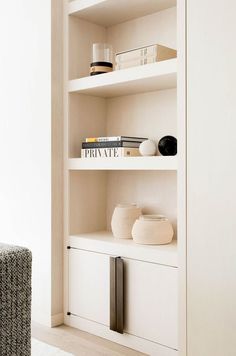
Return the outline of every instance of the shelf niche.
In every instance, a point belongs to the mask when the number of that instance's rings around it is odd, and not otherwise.
[[[91,62],[92,44],[99,42],[106,42],[112,45],[114,53],[125,51],[135,48],[141,47],[154,44],[159,44],[176,49],[176,7],[172,7],[165,10],[157,12],[132,20],[120,23],[112,26],[106,27],[96,24],[74,16],[69,16],[69,80],[73,80],[89,76],[89,67]],[[97,78],[89,78],[94,80],[95,83]]]
[[[139,171],[71,171],[70,174],[70,230],[70,235],[88,233],[92,233],[96,231],[109,231],[111,228],[111,220],[113,211],[117,203],[136,203],[140,205],[144,214],[159,214],[166,215],[170,220],[174,227],[176,238],[177,199],[176,192],[177,186],[176,182],[177,178],[176,172]]]
[[[86,137],[111,136],[123,135],[128,136],[146,137],[155,140],[156,142],[166,135],[170,135],[177,136],[176,99],[176,89],[160,91],[105,99],[103,98],[74,93],[70,94],[69,101],[70,108],[69,123],[69,158],[77,158],[81,157],[81,149],[82,143]],[[165,162],[170,162],[170,166],[166,165],[166,169],[175,169],[177,165],[172,165],[173,157],[152,157],[149,161],[153,160],[157,158],[163,163],[163,170],[165,167]],[[147,162],[147,166],[152,170],[151,163]],[[127,157],[123,167],[129,163]],[[142,163],[137,167],[142,168]],[[113,160],[115,166],[117,161]],[[146,166],[144,161],[143,167]],[[142,157],[137,158],[142,160]],[[156,169],[154,164],[153,169]]]

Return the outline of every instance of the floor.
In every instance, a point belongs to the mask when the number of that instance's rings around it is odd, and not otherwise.
[[[76,329],[71,328],[63,325],[55,328],[48,328],[34,323],[32,327],[32,336],[37,339],[44,342],[57,347],[76,356],[143,356],[144,354],[119,345],[117,344]]]

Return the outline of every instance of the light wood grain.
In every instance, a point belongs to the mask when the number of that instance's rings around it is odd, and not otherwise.
[[[79,330],[74,328],[69,327],[64,325],[59,327],[52,328],[48,328],[35,323],[33,323],[32,330],[32,336],[37,339],[41,341],[49,344],[67,352],[71,353],[75,356],[140,356],[144,355],[144,354],[126,347],[119,345],[118,344]]]

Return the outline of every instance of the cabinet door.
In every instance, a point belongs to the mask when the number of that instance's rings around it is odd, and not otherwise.
[[[125,259],[125,331],[130,334],[140,337],[177,349],[177,307],[178,301],[177,286],[178,282],[177,275],[177,268],[170,267],[133,260]]]
[[[108,255],[85,251],[77,249],[71,249],[69,259],[69,310],[72,314],[109,326],[109,306],[110,300],[109,293],[110,277],[109,273],[110,269],[109,264],[109,257]]]

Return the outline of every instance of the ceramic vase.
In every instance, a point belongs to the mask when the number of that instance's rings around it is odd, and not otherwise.
[[[135,242],[139,244],[156,245],[163,244],[167,244],[171,242],[173,238],[174,233],[173,228],[169,220],[165,217],[161,215],[141,215],[135,222],[133,226],[132,232],[132,236]]]
[[[118,204],[115,208],[113,214],[111,224],[112,231],[115,238],[126,239],[131,239],[132,237],[132,233],[131,235],[133,225],[135,221],[139,218],[142,212],[140,207],[139,207],[135,204]]]

